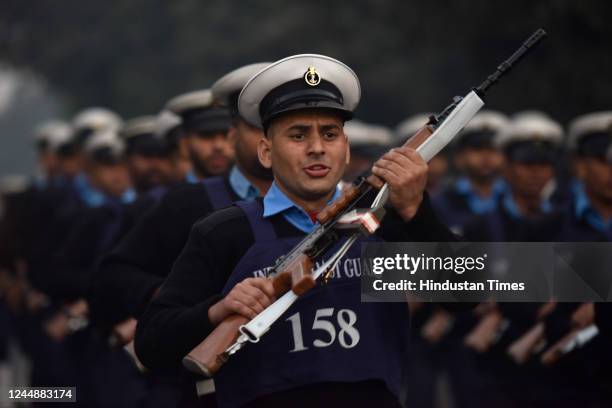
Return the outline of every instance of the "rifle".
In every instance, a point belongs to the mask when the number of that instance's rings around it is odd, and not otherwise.
[[[541,351],[546,344],[545,335],[545,323],[542,321],[555,310],[556,305],[556,301],[550,301],[539,307],[536,318],[537,323],[529,329],[526,333],[511,344],[510,345],[507,350],[507,354],[518,364],[523,364],[528,361],[531,356]]]
[[[277,260],[271,270],[276,301],[251,320],[239,315],[232,315],[220,323],[203,342],[196,346],[183,360],[183,365],[190,371],[210,377],[235,353],[248,342],[258,342],[261,337],[282,314],[303,294],[315,286],[318,278],[325,274],[327,278],[340,260],[361,234],[370,235],[376,230],[384,213],[383,207],[388,198],[388,186],[375,176],[371,175],[358,179],[344,190],[341,197],[321,211],[317,216],[318,226],[288,253]],[[546,36],[544,29],[539,29],[509,58],[497,67],[496,71],[464,97],[454,97],[452,103],[439,114],[431,116],[426,124],[413,135],[404,145],[415,149],[427,162],[450,142],[482,107],[484,95],[503,75],[510,71],[523,56]],[[320,266],[313,270],[314,262],[335,243],[340,240],[342,230],[356,231],[351,234],[338,251]],[[382,185],[369,210],[354,210],[358,202],[380,185]]]
[[[595,312],[593,303],[583,303],[572,313],[571,320],[572,330],[563,337],[544,352],[541,357],[542,364],[549,366],[553,365],[561,358],[576,348],[581,347],[599,334],[599,328],[594,324],[595,318]]]

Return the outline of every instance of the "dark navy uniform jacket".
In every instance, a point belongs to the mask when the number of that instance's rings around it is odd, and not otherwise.
[[[506,189],[505,183],[500,180],[496,181],[493,187],[492,196],[483,198],[474,192],[467,178],[460,178],[454,183],[448,187],[433,200],[434,207],[442,219],[449,227],[453,231],[457,233],[461,233],[464,227],[476,217],[490,212],[495,210],[502,195]]]
[[[130,317],[139,317],[146,307],[156,289],[161,285],[186,242],[191,228],[195,221],[215,210],[228,206],[235,201],[246,198],[237,195],[228,178],[215,177],[198,183],[184,183],[170,190],[162,200],[150,210],[102,261],[92,276],[91,295],[92,312],[99,325],[109,328]]]

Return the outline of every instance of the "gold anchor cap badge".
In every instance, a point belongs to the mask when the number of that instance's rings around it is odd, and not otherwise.
[[[320,83],[321,79],[320,75],[319,74],[313,66],[309,67],[304,76],[305,81],[308,85],[312,86],[316,86]]]

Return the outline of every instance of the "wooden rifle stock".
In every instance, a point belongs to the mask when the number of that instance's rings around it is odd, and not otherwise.
[[[249,322],[248,318],[237,314],[233,314],[222,321],[203,341],[190,351],[188,355],[183,358],[183,364],[188,370],[211,378],[221,367],[227,360],[226,350],[233,344],[234,344],[240,335],[240,327]],[[272,282],[274,287],[275,296],[278,297],[290,290],[292,282],[292,271],[283,271],[274,277]],[[299,258],[304,262],[306,257],[310,263],[311,262],[309,258],[305,256]],[[303,264],[298,267],[303,269]],[[297,266],[295,262],[291,264]]]

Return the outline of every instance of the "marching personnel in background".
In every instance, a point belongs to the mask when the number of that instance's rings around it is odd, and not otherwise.
[[[445,148],[428,162],[428,169],[427,190],[429,194],[433,199],[448,187],[448,173],[449,163],[447,150]],[[400,146],[410,137],[416,133],[421,127],[429,121],[429,117],[434,113],[418,113],[404,120],[397,125],[395,131],[396,140],[395,145]]]
[[[442,403],[439,399],[442,394],[440,388],[447,377],[445,370],[449,360],[447,339],[446,335],[454,325],[454,317],[451,311],[444,307],[428,302],[426,303],[411,304],[411,321],[410,344],[406,361],[406,381],[404,381],[405,405],[413,407],[431,407]],[[428,162],[428,169],[426,190],[433,201],[444,191],[449,187],[448,172],[449,162],[447,149],[444,149]],[[395,130],[395,146],[399,146],[426,124],[433,113],[417,113],[399,123]]]
[[[453,145],[453,155],[454,167],[462,174],[433,201],[434,206],[448,226],[457,233],[461,233],[464,227],[474,216],[482,215],[494,210],[506,187],[500,178],[503,162],[503,155],[495,146],[493,142],[495,134],[508,124],[508,119],[501,113],[493,111],[482,111],[475,116],[465,127],[459,135]]]
[[[24,260],[20,269],[24,282],[24,313],[15,321],[21,349],[32,358],[31,384],[45,385],[74,383],[75,373],[69,365],[61,363],[67,359],[65,346],[49,338],[43,328],[43,323],[57,311],[56,307],[50,305],[50,299],[42,290],[49,281],[45,274],[63,238],[75,220],[72,216],[85,206],[85,195],[93,190],[82,173],[84,167],[83,146],[94,131],[109,128],[118,129],[122,120],[113,112],[100,108],[91,108],[83,111],[74,118],[70,131],[61,132],[62,136],[50,144],[58,158],[60,173],[58,180],[39,192],[36,198],[36,216],[32,217],[32,230],[24,249]]]
[[[2,211],[0,215],[0,267],[6,271],[16,272],[18,262],[24,262],[26,248],[30,246],[34,235],[39,227],[39,223],[46,214],[41,213],[41,207],[38,200],[48,189],[61,184],[61,170],[58,155],[58,148],[70,138],[72,130],[68,123],[54,120],[42,124],[35,129],[34,136],[38,167],[35,178],[29,185],[25,182],[2,192]]]
[[[182,121],[181,117],[167,110],[163,110],[156,116],[155,131],[155,135],[164,143],[170,163],[169,172],[167,176],[167,181],[169,186],[173,186],[185,180],[192,167],[189,157],[183,152],[180,146],[180,140],[184,135],[184,131],[181,125]]]
[[[79,214],[91,208],[101,207],[110,202],[132,202],[135,196],[123,158],[124,146],[118,135],[120,121],[110,116],[110,112],[89,110],[75,117],[74,135],[67,144],[72,146],[67,148],[77,150],[83,171],[75,176],[65,190],[65,196],[55,213],[49,214],[51,218],[41,237],[44,241],[39,243],[42,248],[37,250],[29,263],[32,283],[39,289],[51,293],[56,289],[61,290],[46,271],[56,257],[63,240],[73,228]]]
[[[129,360],[121,355],[112,355],[105,342],[95,334],[89,324],[89,306],[86,300],[89,288],[89,277],[98,256],[107,251],[121,233],[125,206],[133,202],[137,195],[131,188],[125,157],[125,145],[115,128],[94,132],[84,144],[85,175],[91,188],[84,196],[84,207],[72,214],[74,218],[70,229],[63,232],[61,243],[44,272],[44,278],[39,279],[39,287],[51,300],[54,312],[43,323],[46,333],[52,341],[65,346],[66,358],[63,364],[74,369],[79,394],[78,401],[83,407],[107,406],[120,394],[123,406],[133,406],[137,392],[132,383],[139,380],[134,374]],[[110,378],[103,377],[112,372]]]
[[[495,134],[509,124],[507,117],[499,112],[487,110],[478,113],[457,136],[451,147],[454,168],[459,172],[458,176],[452,183],[440,181],[447,168],[447,161],[443,152],[438,153],[436,161],[428,164],[434,180],[430,186],[435,192],[432,204],[444,222],[456,233],[462,233],[465,225],[478,216],[495,210],[498,203],[505,189],[505,183],[500,179],[503,163],[503,156],[494,143]],[[452,384],[456,403],[460,406],[469,406],[474,403],[472,389],[480,384],[479,376],[471,357],[465,353],[462,346],[456,346],[473,323],[472,311],[461,311],[454,313],[439,305],[427,303],[413,309],[414,319],[413,342],[415,346],[412,350],[416,355],[409,363],[409,372],[415,375],[423,371],[424,375],[418,378],[420,382],[407,383],[407,393],[419,392],[418,406],[427,406],[434,403],[436,388],[440,378],[448,378]],[[428,121],[428,114],[417,114],[399,124],[395,133],[406,137]],[[471,382],[464,386],[465,381]]]
[[[222,176],[228,172],[232,164],[234,153],[230,144],[227,139],[229,129],[231,125],[231,119],[226,107],[221,106],[215,100],[211,90],[206,89],[177,96],[169,101],[164,108],[182,118],[181,126],[183,133],[178,141],[182,156],[190,158],[191,170],[187,173],[186,180],[192,183],[196,183],[209,177]]]
[[[570,123],[568,145],[573,156],[574,180],[572,201],[568,207],[540,222],[536,228],[540,240],[558,242],[609,242],[612,238],[612,162],[607,155],[612,147],[612,112],[595,112],[578,117]],[[544,322],[544,338],[549,346],[542,356],[542,361],[553,366],[551,371],[555,373],[554,387],[562,389],[561,397],[566,395],[566,400],[593,406],[604,406],[611,401],[609,366],[612,356],[609,349],[610,333],[609,304],[604,302],[589,304],[559,303]],[[587,283],[594,276],[608,277],[610,260],[609,253],[582,254],[578,250],[571,261],[583,265],[588,265],[586,274],[580,277]],[[552,362],[544,357],[552,355],[553,348],[564,340],[574,330],[587,329],[594,324],[600,333],[579,348],[570,352],[558,352]]]
[[[464,237],[471,242],[516,242],[538,240],[534,234],[534,224],[556,210],[550,200],[550,186],[555,184],[555,164],[559,157],[563,138],[563,129],[559,124],[543,114],[530,113],[517,116],[495,135],[494,142],[496,147],[503,152],[505,159],[503,174],[507,187],[494,211],[476,218],[464,228]],[[454,338],[457,343],[456,350],[473,355],[480,382],[481,389],[470,390],[480,394],[483,406],[492,403],[501,404],[505,400],[511,404],[524,405],[551,402],[544,383],[539,379],[546,375],[538,364],[518,367],[510,359],[507,352],[509,346],[537,323],[538,312],[544,305],[537,303],[501,303],[496,305],[482,304],[477,310],[477,316],[464,316],[463,320],[470,325],[470,331]],[[469,384],[457,379],[458,387],[469,387]],[[467,351],[462,351],[464,345],[468,347]],[[531,392],[524,391],[531,388]]]
[[[126,150],[126,163],[134,189],[139,196],[147,194],[155,196],[164,191],[163,187],[170,182],[171,174],[171,164],[165,140],[157,135],[157,116],[142,116],[127,120],[121,130],[120,135],[125,142]],[[158,194],[157,190],[161,190]]]
[[[0,388],[13,384],[12,372],[8,366],[8,347],[10,338],[16,340],[15,335],[23,335],[23,330],[19,330],[25,318],[27,304],[43,298],[30,289],[27,278],[26,253],[38,231],[39,226],[46,215],[38,199],[46,194],[48,190],[60,184],[60,170],[57,153],[58,147],[71,137],[72,129],[68,123],[53,119],[40,125],[34,130],[34,141],[37,154],[37,170],[34,180],[29,184],[26,178],[2,180],[0,203]],[[3,396],[0,401],[4,401]]]
[[[121,129],[120,135],[125,145],[125,161],[136,196],[133,202],[125,204],[121,210],[121,224],[114,240],[106,249],[110,249],[118,239],[127,233],[135,224],[140,217],[163,197],[170,187],[178,183],[175,167],[176,143],[171,143],[168,137],[168,132],[158,132],[159,120],[157,116],[143,116],[128,120]]]
[[[553,232],[555,239],[561,241],[568,241],[570,237],[575,241],[610,241],[612,237],[611,219],[612,215],[612,177],[606,155],[607,150],[610,145],[612,124],[612,112],[596,112],[576,118],[570,123],[568,144],[570,150],[573,154],[573,163],[575,180],[573,184],[574,199],[570,209],[564,213],[562,224],[556,224],[559,228]]]
[[[236,103],[240,91],[249,78],[269,63],[261,63],[244,66],[225,75],[213,85],[212,92],[199,93],[211,98],[209,103],[217,106],[210,126],[219,126],[220,114],[224,108],[227,122],[231,122],[227,138],[231,150],[235,151],[236,163],[225,177],[211,177],[199,182],[180,185],[170,191],[152,211],[148,213],[101,263],[93,279],[92,301],[105,326],[109,328],[138,319],[171,270],[172,265],[186,242],[193,223],[199,218],[239,200],[253,200],[266,192],[273,179],[270,170],[262,167],[257,158],[257,144],[263,136],[261,130],[251,125],[242,118],[238,112]],[[168,104],[168,109],[177,111],[177,100],[181,111],[189,112],[191,108],[186,103],[184,98],[178,97]],[[150,382],[152,389],[161,387],[168,381],[162,377],[151,375]],[[195,389],[193,381],[188,381],[184,399],[195,399]],[[198,129],[205,129],[207,125],[204,118],[199,117]],[[215,390],[209,384],[206,389],[209,393]],[[133,332],[124,339],[129,342],[133,336]],[[214,401],[214,396],[208,396],[210,400]],[[188,114],[183,120],[189,120]],[[194,170],[199,166],[194,163]]]
[[[548,187],[555,184],[555,165],[563,139],[563,129],[558,123],[544,116],[531,116],[515,119],[499,131],[494,140],[495,147],[501,151],[505,158],[503,177],[508,188],[503,192],[494,211],[475,219],[464,227],[464,237],[471,241],[482,241],[495,242],[528,240],[525,229],[529,223],[553,212],[554,208],[549,199]]]
[[[316,213],[340,195],[337,187],[349,158],[349,144],[342,129],[360,100],[360,85],[355,73],[341,62],[325,56],[306,54],[285,58],[260,71],[245,85],[238,102],[240,115],[252,125],[263,128],[265,136],[258,144],[259,161],[274,173],[274,182],[263,199],[237,205],[215,212],[194,225],[187,243],[170,274],[139,321],[136,338],[136,351],[144,364],[153,369],[168,370],[179,366],[183,357],[200,342],[226,317],[234,313],[250,318],[273,301],[272,282],[265,275],[266,268],[314,228]],[[287,312],[289,320],[277,322],[263,340],[237,353],[214,377],[219,406],[397,406],[408,323],[406,304],[361,303],[359,277],[341,272],[326,285],[312,290]],[[413,149],[403,148],[386,155],[374,165],[374,173],[389,183],[391,204],[379,230],[381,236],[392,241],[454,241],[452,233],[438,221],[423,193],[426,181],[427,165]],[[322,338],[308,329],[316,315],[327,322],[329,333]],[[350,259],[359,259],[359,246],[355,246],[346,256]],[[336,320],[341,332],[336,337]]]
[[[53,298],[73,300],[84,297],[87,291],[89,271],[96,257],[111,245],[114,239],[120,232],[122,217],[122,205],[132,203],[137,197],[131,186],[125,159],[125,146],[116,130],[103,130],[93,134],[86,143],[84,149],[86,175],[90,189],[83,195],[84,207],[72,214],[74,218],[69,229],[63,231],[60,243],[51,263],[47,265],[44,275],[44,284],[39,288]]]
[[[37,153],[37,171],[34,183],[38,188],[44,188],[48,185],[54,185],[62,175],[62,171],[58,156],[58,148],[69,139],[72,131],[70,124],[59,120],[52,120],[42,124],[36,128],[34,136]]]

